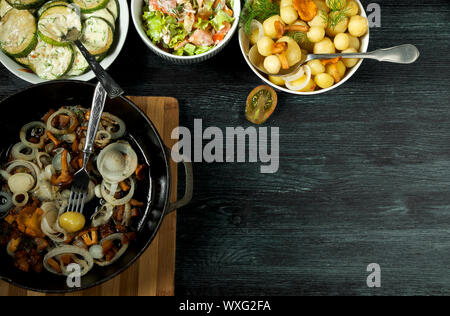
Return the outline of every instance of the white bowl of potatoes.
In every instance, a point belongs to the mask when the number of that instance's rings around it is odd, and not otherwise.
[[[319,54],[367,52],[369,41],[369,27],[367,17],[364,8],[359,0],[283,0],[272,3],[268,0],[255,0],[247,4],[243,14],[242,25],[239,35],[239,40],[242,52],[246,61],[255,74],[267,84],[277,89],[288,93],[302,95],[310,95],[324,93],[338,87],[347,81],[360,67],[362,60],[354,59],[314,60],[307,63],[298,72],[281,77],[276,76],[281,70],[291,67],[299,62],[305,54],[314,53]],[[254,64],[275,76],[267,75],[258,70]],[[258,12],[269,12],[262,18],[258,19]]]

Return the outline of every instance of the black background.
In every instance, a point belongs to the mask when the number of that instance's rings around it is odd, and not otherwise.
[[[421,59],[414,65],[398,65],[365,61],[358,72],[343,86],[326,94],[317,96],[297,96],[279,93],[279,104],[275,113],[265,125],[280,127],[280,168],[277,174],[259,174],[260,165],[247,163],[213,164],[195,163],[195,197],[191,204],[178,212],[176,291],[177,295],[251,295],[348,294],[352,295],[391,294],[450,294],[450,119],[448,90],[450,83],[450,3],[446,0],[414,1],[378,1],[382,10],[382,28],[371,29],[370,50],[406,43],[416,44],[421,51]],[[192,129],[195,118],[202,118],[204,127],[252,126],[244,117],[245,100],[249,92],[261,82],[250,70],[241,56],[236,36],[223,52],[209,61],[191,66],[176,66],[164,61],[148,50],[131,24],[125,49],[110,69],[111,74],[129,95],[174,96],[180,101],[181,124]],[[30,85],[0,67],[0,99]],[[373,262],[380,264],[382,271],[382,289],[369,289],[366,285],[366,266]],[[373,1],[362,1],[365,7]]]

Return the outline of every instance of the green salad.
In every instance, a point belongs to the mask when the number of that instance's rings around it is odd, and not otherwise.
[[[184,56],[191,56],[203,54],[216,46],[225,39],[230,30],[235,19],[233,9],[233,0],[146,0],[144,9],[143,18],[145,28],[148,36],[155,45],[166,51],[175,55]]]

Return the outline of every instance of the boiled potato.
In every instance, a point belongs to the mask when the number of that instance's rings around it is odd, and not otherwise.
[[[334,45],[330,38],[326,37],[323,40],[315,44],[314,49],[314,54],[332,54],[336,53],[336,50]]]
[[[351,58],[345,58],[344,57],[343,62],[347,68],[351,68],[353,67],[358,63],[359,59]],[[356,49],[352,48],[349,48],[345,50],[341,53],[357,53]]]
[[[358,52],[360,48],[360,40],[356,37],[352,36],[348,33],[345,33],[348,35],[349,39],[349,47],[352,48],[356,49]]]
[[[300,92],[313,92],[316,88],[317,86],[313,78],[311,77],[309,81],[306,86],[302,89],[301,88]]]
[[[61,228],[63,228],[66,232],[73,233],[80,231],[85,225],[85,218],[82,213],[74,212],[67,212],[62,214],[59,218],[59,224]]]
[[[264,61],[264,67],[268,73],[274,74],[278,74],[280,71],[281,67],[281,63],[279,59],[276,55],[273,55],[266,57]]]
[[[353,0],[349,0],[351,1],[348,1],[346,6],[344,10],[345,10],[346,15],[350,17],[353,16],[357,15],[359,12],[359,7],[357,3]]]
[[[321,60],[312,60],[307,63],[307,64],[310,68],[311,69],[311,73],[313,76],[317,75],[321,73],[324,73],[326,69],[324,65],[319,61]]]
[[[280,8],[280,12],[281,18],[285,24],[291,24],[295,22],[298,18],[298,14],[297,10],[295,10],[293,6],[285,6]]]
[[[288,47],[286,53],[288,61],[290,67],[298,63],[302,58],[302,52],[300,47],[297,42],[290,37],[289,36],[285,36],[281,38],[276,42],[284,42],[288,43]]]
[[[367,18],[357,15],[351,17],[348,26],[349,33],[353,36],[357,37],[361,37],[367,33],[369,27]]]
[[[285,24],[279,15],[275,15],[267,19],[263,22],[263,27],[265,35],[266,36],[270,38],[275,38],[277,37],[277,33],[275,27],[275,22],[278,21],[283,25],[285,25]]]
[[[334,44],[337,50],[343,51],[344,50],[348,48],[349,48],[350,40],[348,35],[344,33],[338,33],[334,39]]]
[[[321,27],[325,29],[327,28],[328,24],[327,20],[328,14],[324,11],[319,10],[317,15],[309,22],[308,23],[310,27],[316,26]]]
[[[338,61],[337,64],[338,70],[341,77],[342,78],[344,77],[346,73],[346,69],[347,69],[345,65],[342,60],[340,61]]]
[[[334,26],[334,28],[329,25],[326,30],[326,34],[330,37],[333,37],[340,33],[345,33],[347,30],[347,26],[348,28],[349,21],[348,17],[345,16],[340,19],[338,24]],[[335,16],[340,13],[336,11],[334,11],[330,13],[330,19],[336,19]]]
[[[272,55],[272,49],[274,45],[274,41],[270,38],[266,36],[265,36],[258,40],[257,45],[258,51],[262,56],[266,57]]]
[[[326,4],[329,8],[334,10],[334,11],[338,10],[342,10],[347,4],[347,0],[326,0]]]
[[[322,73],[317,75],[316,75],[314,79],[316,84],[321,88],[324,89],[326,89],[334,85],[334,78],[330,75],[326,73]]]
[[[338,61],[336,64],[338,73],[340,78],[342,79],[345,75],[346,71],[346,67],[344,63],[342,61]],[[326,66],[326,73],[327,73],[333,76],[333,68],[331,64],[330,64]]]
[[[253,30],[251,34],[249,39],[252,45],[254,45],[258,42],[259,34],[259,29],[257,28]]]
[[[293,6],[293,0],[281,0],[280,3],[280,8],[285,7]]]
[[[324,11],[325,11],[327,14],[330,10],[325,1],[326,0],[314,0],[315,3],[319,10]]]
[[[314,26],[310,28],[311,29],[307,32],[307,36],[310,41],[314,43],[320,42],[320,41],[324,39],[325,35],[325,29],[319,26]]]
[[[268,76],[269,80],[276,85],[280,86],[284,86],[285,84],[285,82],[281,77],[277,76]]]

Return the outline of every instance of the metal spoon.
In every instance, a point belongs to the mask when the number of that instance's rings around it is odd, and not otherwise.
[[[110,98],[115,98],[123,94],[124,92],[123,90],[115,81],[103,68],[98,62],[89,52],[79,40],[81,36],[80,31],[76,28],[71,28],[66,34],[62,36],[62,40],[66,42],[73,42],[78,48],[83,55],[90,66],[92,70]],[[79,14],[78,10],[75,11]]]
[[[261,66],[253,64],[257,69],[266,74],[277,77],[297,73],[304,64],[312,60],[321,59],[332,59],[340,57],[345,58],[370,59],[374,59],[379,61],[403,64],[410,64],[415,62],[419,58],[420,54],[419,50],[414,45],[406,44],[390,48],[380,49],[372,52],[362,53],[351,53],[329,54],[312,54],[304,55],[304,58],[298,63],[288,69],[282,70],[277,74],[270,74]]]

